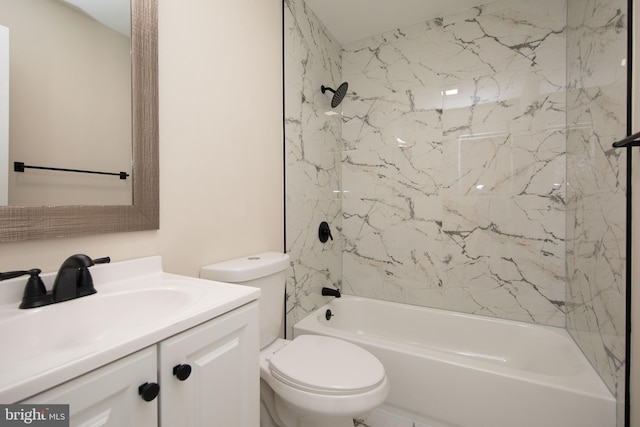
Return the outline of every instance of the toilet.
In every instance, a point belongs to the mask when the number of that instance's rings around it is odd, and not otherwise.
[[[289,255],[275,252],[267,252],[259,254],[208,265],[201,268],[200,278],[261,288],[259,305],[260,315],[260,326],[261,426],[292,427],[353,427],[353,418],[366,414],[384,402],[389,392],[389,385],[383,365],[376,357],[360,347],[346,341],[330,337],[311,335],[303,335],[291,340],[283,339],[285,287]]]

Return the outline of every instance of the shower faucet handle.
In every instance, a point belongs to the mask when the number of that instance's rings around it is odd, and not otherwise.
[[[322,223],[321,221],[318,231],[318,235],[319,239],[322,243],[326,243],[329,238],[333,241],[333,239],[330,228],[329,224],[325,221],[323,221]]]

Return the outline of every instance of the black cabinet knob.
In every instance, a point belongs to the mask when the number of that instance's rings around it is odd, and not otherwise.
[[[184,381],[185,380],[190,376],[192,369],[190,365],[186,364],[180,364],[173,367],[173,375],[177,377],[180,381]]]
[[[160,389],[159,385],[156,383],[145,383],[140,386],[138,390],[140,395],[142,399],[148,402],[152,401],[158,396]]]

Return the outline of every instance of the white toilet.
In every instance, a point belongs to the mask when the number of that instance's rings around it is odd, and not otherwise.
[[[303,335],[291,341],[282,339],[283,328],[286,270],[289,265],[289,255],[280,253],[269,252],[231,260],[202,267],[200,274],[201,278],[258,287],[261,291],[259,306],[260,312],[260,341],[261,403],[263,409],[261,419],[261,426],[276,425],[282,427],[353,427],[353,417],[365,414],[383,403],[389,392],[389,385],[383,366],[380,361],[367,351],[349,342],[329,337],[310,335]]]

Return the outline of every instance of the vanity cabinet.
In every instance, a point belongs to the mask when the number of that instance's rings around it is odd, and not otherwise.
[[[162,387],[160,395],[160,427],[202,427],[259,426],[259,335],[257,307],[254,303],[172,337],[159,344],[159,381]]]
[[[258,305],[255,301],[171,337],[26,400],[20,403],[49,404],[70,404],[71,427],[200,427],[259,426],[259,340]],[[147,402],[139,395],[139,387],[146,383],[158,383],[160,388],[159,396]]]
[[[156,382],[157,370],[157,354],[156,345],[137,352],[26,400],[20,403],[47,404],[69,404],[71,426],[78,427],[116,426],[121,427],[154,427],[158,425],[158,398],[147,402],[139,396],[139,388],[142,384]]]

